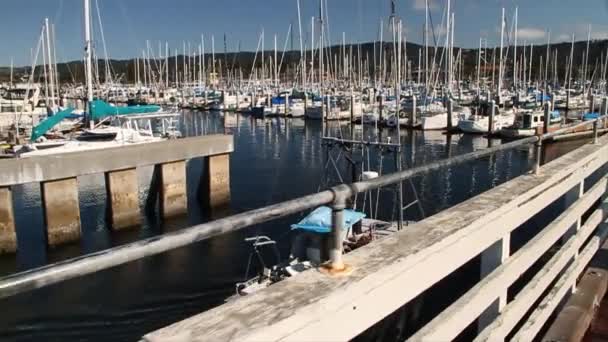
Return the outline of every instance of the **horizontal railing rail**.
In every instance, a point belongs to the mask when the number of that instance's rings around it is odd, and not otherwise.
[[[486,149],[454,157],[378,178],[349,185],[340,185],[329,190],[246,212],[179,231],[150,238],[39,268],[9,276],[0,279],[0,298],[2,298],[113,267],[146,257],[165,252],[216,236],[318,207],[322,205],[333,204],[334,210],[334,223],[341,221],[336,219],[341,213],[346,199],[358,193],[397,183],[403,180],[443,168],[457,165],[492,155],[499,152],[531,144],[539,145],[542,141],[587,125],[594,125],[597,134],[597,124],[607,118],[603,116],[595,120],[583,122],[564,128],[558,131],[511,142]],[[342,267],[342,257],[341,244],[335,244],[330,251],[331,265],[337,269]],[[333,225],[333,234],[340,232],[336,224]],[[5,184],[10,182],[3,180],[0,184]],[[537,165],[540,164],[539,155]]]

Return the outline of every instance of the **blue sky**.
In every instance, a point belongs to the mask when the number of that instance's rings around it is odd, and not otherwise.
[[[157,51],[159,41],[168,41],[172,49],[181,48],[183,41],[191,41],[193,48],[200,43],[200,34],[205,34],[207,47],[211,46],[209,36],[215,35],[216,51],[223,51],[223,34],[227,33],[229,50],[235,50],[239,39],[243,50],[256,50],[259,32],[264,28],[266,35],[266,49],[272,49],[274,33],[278,35],[280,48],[283,44],[289,25],[294,24],[294,46],[298,47],[298,34],[296,0],[97,0],[109,55],[113,58],[122,59],[140,55],[148,39]],[[592,24],[593,38],[608,38],[608,0],[452,0],[456,25],[455,39],[458,46],[476,47],[480,37],[487,38],[490,44],[499,41],[500,12],[502,7],[506,7],[507,21],[511,22],[515,6],[519,7],[520,41],[539,43],[547,40],[546,31],[551,30],[553,41],[567,41],[569,35],[574,34],[581,40],[586,38],[587,25]],[[0,65],[8,65],[12,56],[17,66],[29,63],[30,49],[35,47],[43,20],[47,16],[56,26],[58,61],[80,59],[82,55],[82,0],[3,0],[0,15]],[[341,40],[342,32],[346,32],[347,41],[371,41],[377,36],[380,19],[387,20],[390,8],[390,0],[327,0],[332,41]],[[424,13],[424,0],[396,0],[398,15],[402,17],[408,41],[421,42]],[[318,15],[318,0],[301,0],[303,29],[309,38],[311,17]],[[435,24],[440,22],[446,0],[429,0]],[[94,13],[96,45],[101,52],[101,46],[96,10]],[[95,0],[91,0],[95,11]]]

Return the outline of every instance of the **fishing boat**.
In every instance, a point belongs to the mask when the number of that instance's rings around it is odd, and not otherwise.
[[[517,138],[528,137],[539,134],[542,134],[544,129],[545,114],[543,111],[535,110],[527,110],[519,112],[513,125],[504,128],[497,132],[505,138]],[[562,119],[561,115],[559,111],[551,111],[549,114],[550,119],[548,127],[549,132],[559,129],[561,127]]]

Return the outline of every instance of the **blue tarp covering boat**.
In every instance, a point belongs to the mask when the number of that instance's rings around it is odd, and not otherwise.
[[[162,107],[155,105],[142,105],[121,107],[113,106],[101,100],[93,100],[90,104],[91,119],[95,120],[99,120],[109,116],[122,115],[144,114],[158,112]]]
[[[321,206],[313,211],[298,223],[291,226],[292,230],[300,229],[320,233],[331,233],[331,223],[332,209],[325,206]],[[350,229],[355,224],[365,218],[366,214],[364,213],[346,209],[344,212],[344,224],[343,226],[345,230]]]
[[[599,113],[594,112],[590,112],[582,115],[582,120],[585,121],[589,121],[597,119],[600,117]]]
[[[68,108],[57,113],[49,117],[41,122],[36,126],[32,129],[32,133],[30,139],[31,141],[35,141],[42,136],[61,121],[72,116],[72,112],[75,108],[68,107]]]

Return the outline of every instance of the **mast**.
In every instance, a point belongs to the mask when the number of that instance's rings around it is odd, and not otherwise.
[[[424,34],[425,48],[425,60],[424,64],[425,70],[425,81],[427,89],[428,91],[429,81],[429,76],[428,72],[429,68],[429,51],[428,47],[429,29],[429,25],[428,21],[429,17],[429,7],[428,0],[425,0],[425,30]]]
[[[9,85],[12,90],[13,87],[13,76],[14,62],[13,57],[11,57],[10,64],[10,81]]]
[[[544,78],[545,88],[549,87],[548,86],[548,70],[550,59],[551,59],[550,54],[551,30],[548,33],[548,39],[547,44],[545,61]]]
[[[587,74],[588,70],[587,71],[588,65],[589,50],[590,46],[591,26],[590,24],[588,27],[588,35],[586,49],[584,64],[583,79],[583,90],[586,91]]]
[[[205,88],[207,87],[206,72],[205,53],[205,43],[204,34],[201,34],[202,56],[202,72],[203,84]]]
[[[502,10],[501,23],[501,30],[500,55],[499,66],[498,87],[498,98],[499,106],[501,103],[501,92],[502,88],[503,66],[503,49],[504,41],[505,19],[505,9],[503,6]]]
[[[300,5],[300,0],[297,0],[298,20],[299,29],[300,51],[300,59],[302,78],[302,86],[305,90],[306,88],[306,63],[305,58],[306,60],[303,43],[302,28],[301,14]]]
[[[46,44],[46,50],[48,66],[49,76],[49,85],[51,96],[51,110],[55,111],[54,110],[55,104],[55,76],[54,72],[52,55],[51,50],[51,46],[50,31],[49,22],[48,18],[45,18],[45,22]]]
[[[478,93],[480,89],[480,74],[481,68],[480,70],[481,62],[482,44],[482,38],[480,38],[479,43],[478,57],[477,68],[477,83]]]
[[[517,91],[518,87],[518,72],[517,55],[518,33],[518,7],[515,8],[515,13],[514,44],[514,51],[513,72],[513,82],[516,89]]]
[[[93,92],[92,77],[91,44],[91,37],[90,14],[90,0],[84,0],[84,20],[85,28],[84,32],[85,36],[85,71],[87,87],[87,101],[90,106],[90,102],[93,101]]]

